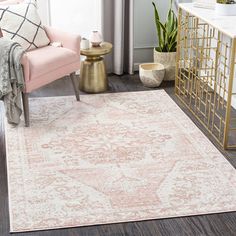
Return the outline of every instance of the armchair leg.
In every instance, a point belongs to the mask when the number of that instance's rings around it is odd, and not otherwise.
[[[75,94],[77,101],[80,101],[79,87],[78,80],[76,77],[75,73],[71,73],[70,76],[73,86],[75,93]]]
[[[25,126],[28,127],[30,126],[29,115],[29,95],[26,93],[22,93],[22,97],[23,105],[24,112]]]

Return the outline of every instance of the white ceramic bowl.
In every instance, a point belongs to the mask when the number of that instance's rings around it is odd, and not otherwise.
[[[216,5],[215,10],[217,15],[224,16],[235,16],[236,14],[236,4],[224,4],[216,3]]]
[[[161,84],[164,78],[165,74],[165,68],[163,64],[157,63],[143,63],[145,64],[140,64],[139,69],[140,80],[141,80],[144,86],[153,88],[155,87],[159,87]]]

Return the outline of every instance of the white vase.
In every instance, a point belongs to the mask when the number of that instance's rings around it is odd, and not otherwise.
[[[139,71],[140,79],[142,82],[144,86],[152,88],[159,87],[161,84],[163,80],[165,74],[165,70],[164,65],[163,65],[159,63],[144,63],[139,66]]]
[[[224,4],[216,3],[215,11],[217,15],[226,16],[235,16],[236,14],[236,4]]]
[[[96,47],[100,46],[101,42],[102,44],[103,39],[101,33],[100,33],[97,31],[93,31],[90,38],[91,43],[93,47]]]
[[[165,75],[164,80],[169,81],[173,81],[175,80],[175,76],[176,60],[176,52],[159,52],[154,49],[154,62],[157,63],[163,64],[165,68]]]

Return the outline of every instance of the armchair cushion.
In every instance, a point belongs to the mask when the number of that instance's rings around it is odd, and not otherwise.
[[[36,4],[35,0],[30,0],[29,3],[25,3],[12,5],[0,6],[0,16],[1,14],[0,22],[0,26],[2,30],[3,36],[11,39],[21,44],[21,45],[25,50],[29,50],[47,45],[49,44],[49,40],[43,27],[39,16],[37,12]]]

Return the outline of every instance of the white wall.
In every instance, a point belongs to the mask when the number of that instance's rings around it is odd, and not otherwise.
[[[157,37],[155,24],[154,19],[154,12],[152,4],[152,0],[135,0],[134,3],[134,42],[134,61],[136,65],[143,62],[149,62],[153,61],[153,49],[157,44]],[[161,19],[164,20],[166,16],[169,6],[169,0],[154,0],[159,10]],[[137,66],[134,67],[137,68]]]
[[[81,34],[84,37],[90,38],[89,37],[92,30],[97,30],[101,31],[101,0],[69,0],[65,1],[51,0],[38,0],[39,11],[44,24],[49,24],[50,22],[52,26],[68,31]],[[153,49],[157,44],[157,38],[154,20],[154,13],[152,4],[152,0],[134,0],[134,61],[136,65],[142,62],[148,62],[153,61]],[[161,18],[164,20],[167,13],[169,2],[168,0],[155,0],[160,10]]]
[[[50,0],[50,21],[52,26],[74,33],[79,33],[83,37],[89,38],[90,35],[93,30],[97,30],[101,31],[101,0],[68,0],[66,1]]]
[[[49,25],[50,21],[49,23],[49,0],[37,0],[38,10],[38,12],[41,18],[43,25]]]

